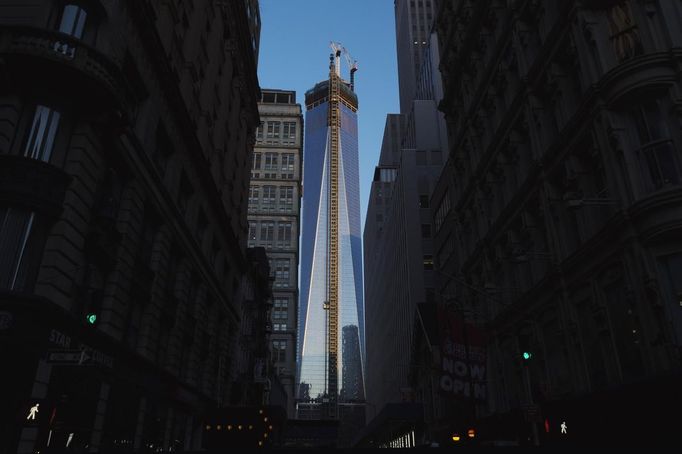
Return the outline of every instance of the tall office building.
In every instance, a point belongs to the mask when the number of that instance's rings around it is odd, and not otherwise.
[[[364,398],[363,366],[364,362],[364,318],[362,284],[359,194],[357,117],[358,99],[350,84],[338,78],[338,94],[330,100],[330,86],[332,79],[330,72],[330,79],[317,84],[305,94],[306,116],[303,211],[301,261],[301,290],[299,331],[302,335],[299,350],[299,394],[298,415],[302,418],[316,418],[320,416],[318,404],[340,398],[339,402],[360,400]],[[335,323],[329,323],[328,316],[334,318],[334,297],[330,297],[330,282],[338,271],[338,318]],[[330,119],[337,114],[339,123],[337,132],[330,126]],[[328,332],[337,329],[338,339],[329,343]],[[338,235],[336,246],[338,253],[334,254],[333,235]],[[334,152],[339,154],[336,165],[332,160]],[[334,353],[334,343],[339,346],[340,354]]]
[[[302,150],[303,140],[303,121],[300,104],[296,103],[295,91],[263,89],[261,99],[258,105],[261,121],[256,134],[256,145],[253,153],[248,215],[249,223],[248,247],[260,246],[265,248],[270,264],[271,274],[274,278],[273,287],[273,306],[271,312],[271,332],[270,336],[271,356],[275,370],[287,392],[287,414],[293,417],[296,352],[298,292],[298,264]]]
[[[410,110],[412,100],[416,97],[419,76],[424,55],[424,49],[430,44],[431,28],[436,9],[435,0],[395,0],[394,5],[395,12],[396,40],[400,103],[400,112],[406,114]]]
[[[374,174],[364,230],[364,259],[365,275],[374,277],[365,281],[367,344],[367,417],[375,420],[371,436],[390,445],[398,435],[408,437],[413,427],[402,423],[404,434],[396,434],[391,425],[404,411],[409,413],[410,401],[422,399],[414,392],[409,375],[414,372],[413,335],[417,304],[435,302],[432,239],[432,219],[429,200],[444,161],[443,154],[448,148],[444,118],[437,108],[442,92],[438,67],[438,43],[431,26],[434,7],[431,1],[395,0],[396,34],[401,113],[387,115],[380,158]]]

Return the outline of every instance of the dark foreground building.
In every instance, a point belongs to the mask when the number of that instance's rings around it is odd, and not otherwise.
[[[228,402],[231,382],[237,380],[232,349],[239,331],[244,274],[250,269],[245,251],[247,228],[246,210],[251,151],[258,122],[256,64],[259,25],[257,1],[40,1],[0,1],[0,362],[2,370],[0,393],[0,447],[2,453],[47,452],[51,449],[122,450],[199,449],[205,410]]]
[[[441,1],[436,26],[440,42],[444,93],[441,109],[447,114],[450,157],[432,198],[435,232],[435,264],[440,273],[443,302],[467,320],[471,329],[488,340],[472,342],[472,331],[426,332],[420,350],[440,353],[436,374],[420,381],[421,394],[432,399],[433,436],[448,440],[454,431],[476,425],[477,437],[525,443],[544,442],[659,443],[675,442],[679,424],[682,330],[682,155],[681,115],[682,7],[678,1],[458,1]],[[420,320],[422,327],[439,326],[432,313],[431,322]],[[475,354],[479,375],[468,374],[474,362]],[[469,404],[472,393],[478,399],[473,413]]]

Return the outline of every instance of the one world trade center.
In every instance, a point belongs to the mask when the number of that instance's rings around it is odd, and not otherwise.
[[[364,314],[361,252],[357,115],[358,101],[354,88],[355,65],[348,56],[350,67],[350,80],[346,81],[340,77],[340,61],[342,54],[348,54],[339,44],[332,43],[333,52],[330,56],[329,79],[319,83],[305,93],[306,114],[305,123],[302,232],[301,249],[299,333],[297,367],[297,417],[304,419],[326,419],[339,417],[339,405],[350,405],[364,401]]]

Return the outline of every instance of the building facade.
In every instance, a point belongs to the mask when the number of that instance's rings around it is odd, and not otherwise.
[[[253,156],[249,194],[249,246],[264,247],[269,258],[273,283],[273,306],[271,311],[270,336],[274,370],[287,390],[288,399],[287,410],[289,417],[294,417],[297,330],[298,320],[298,283],[301,183],[303,155],[303,119],[300,104],[296,104],[296,93],[292,91],[263,89],[259,107],[261,122],[256,135],[256,145]]]
[[[418,303],[435,303],[435,286],[433,274],[432,219],[429,201],[443,165],[447,139],[444,119],[437,107],[442,95],[442,89],[438,67],[439,57],[437,39],[431,28],[435,6],[432,1],[395,0],[396,34],[401,113],[387,115],[381,153],[371,190],[364,231],[365,275],[373,277],[365,281],[367,337],[368,418],[380,415],[390,419],[389,411],[381,413],[386,404],[413,401],[415,397],[409,377],[414,365],[412,349],[414,318]],[[378,431],[383,429],[378,420],[374,425]]]
[[[298,418],[320,418],[318,405],[329,399],[327,377],[327,297],[329,214],[330,185],[329,180],[330,134],[328,121],[329,101],[329,81],[322,81],[306,92],[306,121],[303,210],[301,258],[300,338],[298,372]],[[362,265],[360,227],[357,117],[358,99],[348,83],[341,81],[339,110],[340,116],[338,215],[339,249],[338,259],[339,279],[339,305],[338,344],[342,352],[338,357],[338,401],[342,403],[364,400],[364,311],[362,287]]]
[[[239,329],[243,281],[250,265],[246,255],[247,203],[251,152],[258,123],[256,61],[259,21],[256,1],[41,1],[30,2],[0,1],[0,243],[0,360],[4,366],[0,401],[0,453],[33,453],[51,447],[89,450],[200,449],[202,418],[207,409],[226,404],[237,373],[232,366]]]
[[[682,165],[679,104],[682,82],[678,68],[682,52],[682,8],[678,2],[597,1],[544,2],[534,1],[452,1],[441,1],[437,21],[445,95],[441,107],[447,118],[450,149],[448,161],[432,200],[435,230],[435,266],[442,271],[439,293],[456,297],[456,309],[487,334],[487,395],[478,401],[474,418],[491,437],[540,443],[557,441],[631,443],[673,440],[676,428],[668,415],[678,410],[682,329],[680,302],[682,275]],[[567,423],[570,440],[560,432],[560,423]]]
[[[399,88],[400,112],[405,114],[410,111],[412,101],[417,95],[418,80],[424,55],[424,50],[429,44],[432,26],[436,10],[436,0],[394,0],[394,4],[396,31],[396,42]]]

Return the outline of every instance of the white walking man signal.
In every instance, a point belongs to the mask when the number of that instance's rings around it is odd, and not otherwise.
[[[36,414],[38,413],[39,409],[39,404],[37,403],[32,407],[31,407],[28,415],[26,419],[29,420],[31,419],[34,420],[36,419]]]
[[[563,434],[567,434],[567,426],[565,421],[560,425],[561,429],[561,433]]]

